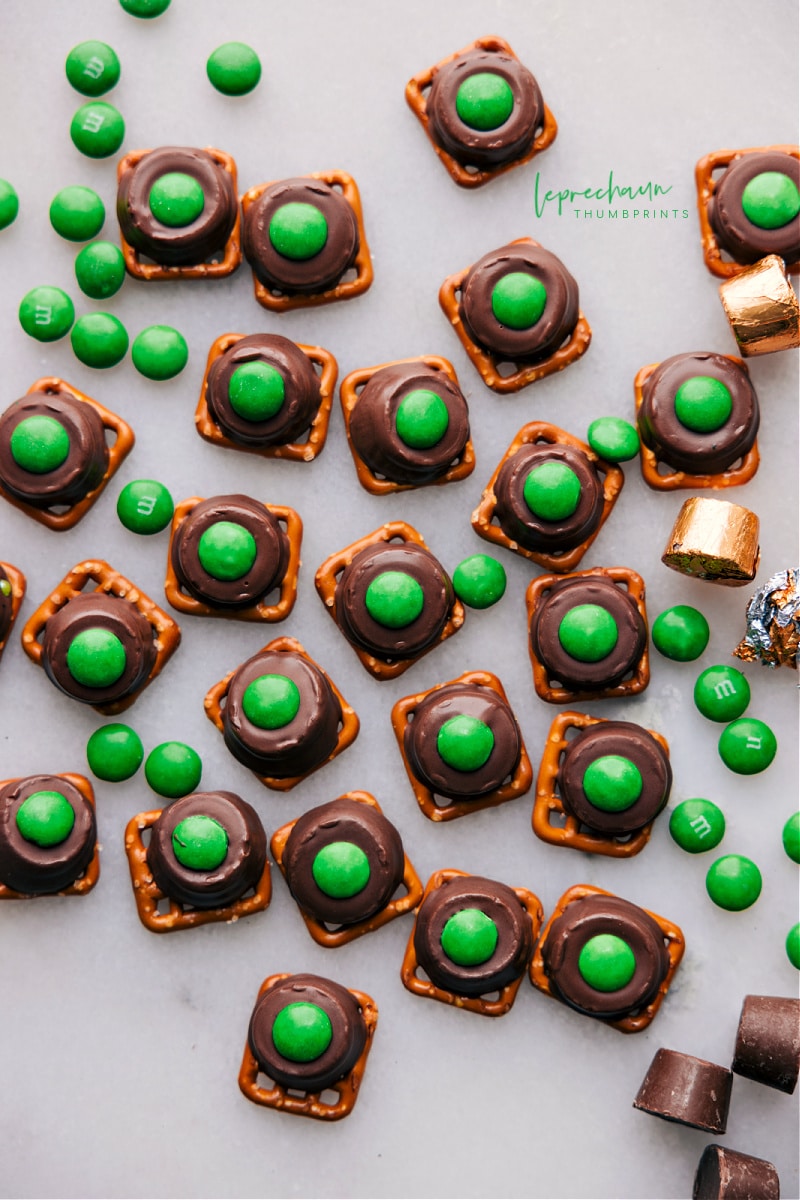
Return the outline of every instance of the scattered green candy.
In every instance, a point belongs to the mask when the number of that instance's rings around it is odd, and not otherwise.
[[[188,345],[178,330],[165,325],[153,325],[142,330],[133,341],[131,349],[132,360],[135,367],[144,377],[161,382],[173,378],[183,370],[188,360]]]
[[[221,45],[209,56],[206,67],[208,78],[214,88],[225,95],[238,96],[246,94],[253,90],[260,81],[262,70],[261,63],[257,54],[252,48],[242,42],[229,42]]]
[[[486,609],[500,600],[506,590],[507,578],[504,567],[496,559],[484,554],[475,554],[462,561],[456,568],[453,575],[453,584],[456,595],[465,604],[474,609]]]
[[[70,336],[73,350],[77,358],[86,365],[98,369],[104,369],[112,367],[121,361],[127,353],[129,342],[127,331],[118,318],[108,313],[96,312],[83,315],[76,321]]]
[[[418,581],[406,572],[396,571],[387,571],[376,576],[367,587],[365,595],[365,606],[372,619],[385,628],[403,628],[414,622],[421,615],[424,605],[424,592]]]
[[[147,535],[158,533],[170,523],[174,510],[173,498],[164,484],[154,480],[137,480],[129,482],[121,491],[117,501],[117,514],[120,521],[125,528],[138,534]]]
[[[86,749],[87,760],[91,770],[96,777],[105,781],[120,782],[132,777],[138,770],[144,758],[143,745],[137,733],[130,727],[120,723],[112,723],[97,729],[89,738]]]
[[[109,298],[118,292],[125,278],[125,269],[124,258],[118,246],[108,241],[98,241],[86,246],[77,254],[74,267],[76,279],[82,292],[93,299],[102,300]]]
[[[296,1002],[287,1005],[278,1013],[273,1023],[272,1034],[273,1044],[280,1055],[291,1062],[310,1062],[319,1058],[328,1048],[333,1037],[333,1028],[328,1014],[319,1006],[305,1002]]]
[[[800,921],[789,930],[787,935],[785,945],[787,956],[794,967],[800,970]]]
[[[245,420],[256,422],[269,420],[279,412],[285,402],[285,383],[283,377],[277,369],[271,365],[260,361],[253,361],[236,367],[229,378],[228,395],[232,409]]]
[[[93,189],[85,186],[74,185],[61,189],[54,197],[50,204],[49,215],[52,227],[60,236],[68,240],[78,242],[87,241],[97,235],[105,220],[105,207],[101,198]]]
[[[15,189],[8,181],[0,178],[0,230],[4,229],[13,223],[19,213],[19,199]]]
[[[508,82],[500,75],[494,72],[478,72],[467,77],[460,85],[456,94],[456,111],[462,122],[470,128],[482,132],[494,130],[505,123],[511,115],[514,105],[513,92]]]
[[[698,798],[686,800],[677,805],[670,816],[669,831],[673,839],[680,848],[692,854],[700,853],[716,847],[721,841],[725,832],[725,818],[718,806],[709,800]]]
[[[699,675],[694,688],[694,703],[698,710],[708,719],[720,722],[729,722],[741,716],[749,704],[751,696],[748,682],[745,676],[735,668],[725,665],[716,665],[706,669]]]
[[[156,220],[170,228],[182,228],[191,224],[202,214],[205,204],[205,194],[199,182],[192,176],[184,172],[166,172],[155,180],[149,193],[148,201],[151,213]]]
[[[413,449],[428,449],[438,444],[446,433],[449,425],[449,414],[444,400],[436,393],[428,389],[414,389],[406,394],[398,405],[395,416],[395,423],[398,436],[405,445]]]
[[[567,612],[560,622],[558,634],[560,644],[569,656],[581,662],[597,662],[608,656],[617,643],[619,634],[616,622],[611,614],[601,606],[593,604],[583,604],[576,606]]]
[[[299,710],[301,699],[299,690],[295,682],[286,676],[278,674],[269,674],[258,677],[250,683],[243,694],[242,705],[245,716],[252,724],[262,729],[273,729],[285,727],[295,718]]]
[[[146,759],[144,769],[148,785],[159,795],[170,798],[178,798],[193,792],[199,784],[202,773],[202,763],[198,754],[188,745],[175,741],[160,744],[152,750]]]
[[[328,225],[324,214],[315,205],[303,202],[289,202],[276,209],[269,223],[269,239],[276,252],[292,260],[305,261],[319,253],[326,243],[328,236]]]
[[[346,899],[358,894],[366,887],[371,873],[369,860],[362,848],[351,842],[345,841],[336,841],[328,844],[317,853],[312,863],[312,875],[318,887],[325,895],[337,899]]]
[[[548,461],[528,472],[523,487],[523,496],[528,509],[537,517],[546,522],[559,522],[574,514],[579,504],[581,495],[581,486],[578,477],[572,469],[564,463],[556,461]]]
[[[189,815],[175,827],[172,836],[172,847],[176,858],[181,865],[190,869],[200,871],[214,871],[226,859],[229,842],[227,832],[217,820],[204,814]]]
[[[639,798],[643,789],[643,781],[641,773],[635,764],[629,759],[620,755],[605,755],[599,757],[589,764],[583,776],[582,787],[587,799],[596,808],[605,812],[616,812],[627,811]]]
[[[711,634],[706,618],[695,608],[685,605],[678,605],[663,611],[654,621],[651,632],[654,645],[663,656],[674,661],[684,662],[696,660],[705,650]]]
[[[514,330],[528,329],[537,323],[544,311],[547,301],[547,294],[545,286],[537,277],[523,272],[510,272],[500,278],[492,290],[491,301],[493,314],[500,324]]]
[[[120,76],[120,61],[113,49],[106,43],[95,40],[88,40],[75,45],[66,57],[65,68],[67,79],[74,89],[87,96],[96,97],[105,93],[115,86]]]
[[[67,430],[60,421],[45,415],[35,415],[23,419],[15,427],[10,437],[9,446],[13,460],[22,469],[35,474],[46,474],[56,469],[66,461],[70,450],[70,440]]]
[[[783,846],[787,856],[796,863],[800,863],[800,811],[790,816],[783,827],[782,836]]]
[[[490,959],[494,953],[498,942],[498,930],[494,921],[480,909],[468,908],[453,914],[444,925],[441,936],[441,943],[444,953],[456,964],[463,967],[469,967],[481,965]]]
[[[449,719],[440,727],[437,737],[437,749],[440,756],[446,764],[455,770],[463,772],[471,772],[480,769],[488,760],[494,747],[494,734],[488,725],[476,718],[465,714],[459,714]]]
[[[34,288],[25,295],[20,304],[18,315],[21,326],[28,335],[39,341],[48,342],[57,340],[65,336],[73,324],[75,317],[73,302],[67,294],[59,288],[45,285]]]
[[[606,461],[613,463],[628,461],[636,457],[640,448],[639,436],[635,427],[623,419],[615,417],[603,417],[592,421],[587,432],[587,440],[592,450]]]
[[[74,636],[66,652],[66,665],[73,678],[83,687],[103,689],[111,686],[121,678],[125,671],[127,663],[126,651],[120,639],[109,630],[99,627],[87,627]]]
[[[731,854],[716,860],[709,868],[706,879],[706,886],[708,894],[714,903],[720,907],[729,911],[743,911],[756,902],[762,890],[762,878],[759,869],[753,861],[743,856]]]
[[[125,123],[119,111],[113,106],[103,101],[93,101],[80,107],[73,117],[70,128],[70,135],[74,144],[79,151],[88,157],[95,158],[104,158],[116,153],[122,143],[125,133]]]
[[[198,558],[203,569],[214,579],[227,582],[242,578],[252,567],[257,555],[257,545],[252,533],[243,526],[235,522],[221,520],[215,522],[206,529],[199,538],[197,549]]]
[[[119,0],[122,7],[127,13],[135,17],[146,19],[156,18],[165,12],[170,4],[171,0]]]
[[[65,841],[73,829],[75,821],[75,812],[68,800],[62,793],[55,791],[38,791],[30,794],[22,803],[17,811],[16,818],[17,829],[24,839],[46,849],[58,845]]]
[[[800,210],[800,192],[792,178],[782,172],[769,171],[760,173],[752,178],[745,187],[742,194],[742,208],[747,219],[759,228],[764,229],[782,228],[795,218]]]
[[[629,944],[621,938],[613,934],[599,934],[588,939],[581,949],[578,959],[578,970],[583,980],[594,990],[606,993],[618,991],[626,986],[634,976],[636,968],[636,958]]]
[[[744,717],[736,720],[726,727],[719,740],[718,748],[721,758],[727,767],[738,774],[747,775],[759,773],[769,767],[777,751],[777,740],[772,730],[763,722],[757,719]]]

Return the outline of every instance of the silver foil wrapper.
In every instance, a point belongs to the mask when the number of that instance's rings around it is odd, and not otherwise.
[[[756,591],[747,605],[745,637],[733,651],[733,655],[745,661],[758,661],[773,669],[783,665],[797,670],[800,653],[800,568],[785,570],[774,574],[765,585]]]

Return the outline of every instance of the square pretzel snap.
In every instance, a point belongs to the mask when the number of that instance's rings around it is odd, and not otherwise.
[[[4,561],[0,561],[0,573],[5,574],[5,579],[0,578],[0,605],[7,604],[7,624],[4,633],[0,634],[0,659],[4,650],[12,631],[24,598],[26,587],[26,576],[13,565]]]
[[[0,881],[0,900],[24,900],[62,896],[80,896],[88,894],[97,884],[100,872],[99,846],[95,838],[91,859],[72,882],[57,891],[33,892],[18,891]],[[79,773],[61,772],[53,777],[63,781],[78,792],[92,813],[92,821],[96,807],[93,789],[89,780]],[[16,777],[0,781],[0,795],[8,787],[19,783],[30,777]],[[71,831],[73,838],[81,823],[88,834],[89,827],[86,822],[75,821]],[[60,852],[60,846],[56,845],[52,848]]]

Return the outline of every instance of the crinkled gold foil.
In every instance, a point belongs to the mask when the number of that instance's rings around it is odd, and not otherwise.
[[[741,506],[717,499],[697,497],[684,501],[661,559],[666,566],[690,576],[729,586],[743,586],[754,579],[759,561],[759,519],[753,512]]]
[[[796,295],[787,277],[783,260],[775,255],[769,255],[743,273],[722,283],[719,288],[722,304],[741,353],[746,357],[775,352],[800,346],[800,306]]]

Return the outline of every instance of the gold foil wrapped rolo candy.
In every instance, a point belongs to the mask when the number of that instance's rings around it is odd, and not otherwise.
[[[719,288],[721,301],[739,349],[745,357],[775,352],[800,346],[800,304],[788,278],[783,260],[774,254],[761,260],[748,270],[722,283]]]
[[[754,580],[760,557],[759,538],[759,520],[756,514],[741,506],[717,499],[694,497],[684,502],[677,517],[661,559],[665,565],[684,574],[728,586],[741,586]]]

